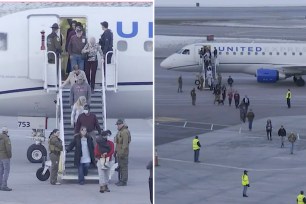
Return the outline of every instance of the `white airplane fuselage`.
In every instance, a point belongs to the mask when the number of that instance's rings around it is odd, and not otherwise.
[[[217,50],[217,61],[219,65],[217,67],[217,72],[234,73],[241,73],[250,74],[256,76],[257,74],[257,70],[262,68],[270,70],[278,70],[279,79],[284,79],[293,76],[300,76],[306,74],[306,44],[282,43],[198,43],[185,46],[179,51],[171,55],[161,62],[161,67],[169,70],[189,72],[202,72],[203,67],[200,63],[200,59],[199,50],[204,46],[210,46],[213,59],[213,52],[215,47]]]
[[[85,22],[85,27],[86,37],[95,37],[97,42],[103,32],[101,28],[100,22],[107,21],[114,36],[113,49],[117,50],[118,82],[118,92],[106,92],[106,99],[107,117],[138,118],[143,118],[152,117],[153,97],[153,9],[150,7],[86,7],[64,7],[37,9],[23,11],[4,16],[0,18],[0,60],[1,64],[0,79],[0,115],[15,116],[21,115],[30,116],[38,116],[55,117],[55,105],[53,101],[56,99],[56,92],[51,92],[47,93],[44,89],[44,67],[43,50],[41,50],[41,35],[40,31],[45,30],[45,39],[51,32],[51,26],[54,22],[60,24],[68,18],[75,19],[82,18]],[[101,83],[102,76],[101,69],[101,60],[99,57],[99,64],[96,76],[96,83]],[[63,33],[65,38],[66,33]]]

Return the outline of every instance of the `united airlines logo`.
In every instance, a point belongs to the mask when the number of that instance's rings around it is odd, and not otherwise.
[[[288,43],[288,47],[282,46],[278,47],[274,46],[264,46],[266,47],[258,46],[221,46],[217,47],[217,50],[221,52],[306,52],[306,47],[304,46],[299,46],[301,47],[295,46],[290,46]]]
[[[123,30],[123,23],[124,22],[120,21],[118,22],[117,23],[117,33],[120,37],[125,38],[133,38],[137,36],[138,35],[139,27],[139,23],[137,22],[132,22],[130,26],[131,26],[131,30],[130,28],[129,31],[130,32]],[[143,29],[147,30],[147,36],[145,37],[152,38],[153,38],[153,22],[148,22],[147,27],[145,28],[141,28],[143,31]]]
[[[233,47],[229,46],[228,47],[222,46],[224,47],[220,46],[222,47],[218,47],[218,50],[221,52],[225,52],[223,51],[230,52],[260,52],[264,49],[261,47],[244,47],[242,46],[240,47],[236,46],[238,47],[231,46]]]

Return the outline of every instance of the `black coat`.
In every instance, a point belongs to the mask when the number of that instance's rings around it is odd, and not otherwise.
[[[81,135],[80,134],[76,134],[74,137],[74,138],[68,146],[66,150],[68,152],[72,150],[75,146],[74,162],[74,165],[77,166],[79,166],[82,155],[81,137]],[[85,136],[87,139],[88,148],[90,155],[92,165],[93,164],[95,164],[94,151],[94,147],[93,140],[88,134]]]

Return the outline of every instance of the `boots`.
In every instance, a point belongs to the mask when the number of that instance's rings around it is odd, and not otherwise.
[[[100,193],[104,193],[105,189],[106,191],[105,187],[106,186],[100,186]]]
[[[108,189],[108,185],[105,185],[105,192],[110,192],[109,187]]]

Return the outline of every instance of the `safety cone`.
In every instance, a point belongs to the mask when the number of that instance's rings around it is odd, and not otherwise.
[[[156,151],[155,149],[155,166],[159,166],[158,159],[157,149]]]

